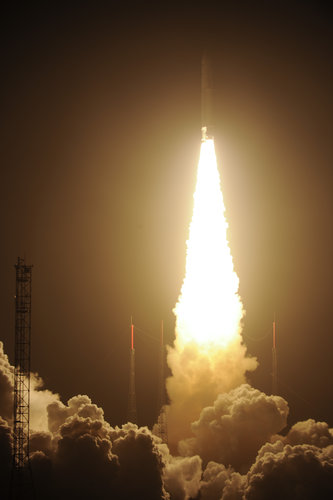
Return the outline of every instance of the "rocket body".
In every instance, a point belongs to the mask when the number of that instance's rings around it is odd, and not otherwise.
[[[213,129],[214,129],[213,122],[213,81],[211,65],[207,54],[204,54],[202,58],[201,69],[201,121],[202,141],[213,138],[214,134]]]

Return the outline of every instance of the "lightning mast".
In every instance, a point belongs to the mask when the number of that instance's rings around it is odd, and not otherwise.
[[[159,354],[159,369],[158,388],[157,411],[158,416],[157,425],[157,433],[164,443],[167,443],[168,439],[167,430],[166,398],[165,389],[164,370],[165,358],[164,351],[165,353],[164,342],[164,330],[163,319],[161,322],[160,351]]]
[[[134,327],[132,317],[131,318],[131,334],[130,357],[130,362],[129,385],[128,409],[128,421],[133,423],[137,423],[137,410],[136,403],[135,380],[135,360],[134,337]]]
[[[277,363],[276,342],[276,327],[275,316],[274,314],[273,327],[273,336],[272,357],[272,395],[276,395],[278,390],[277,383]]]
[[[28,499],[33,498],[33,487],[29,456],[30,381],[30,360],[31,338],[31,294],[32,266],[25,264],[24,259],[19,258],[15,266],[16,270],[15,320],[15,356],[14,379],[14,420],[13,443],[13,465],[12,469],[10,497],[13,499]]]

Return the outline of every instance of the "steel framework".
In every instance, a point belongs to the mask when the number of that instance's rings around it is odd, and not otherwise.
[[[25,264],[24,259],[19,258],[15,266],[16,270],[15,320],[15,356],[14,379],[14,421],[13,444],[13,465],[11,481],[11,499],[24,499],[33,498],[33,494],[32,479],[29,458],[29,426],[30,404],[30,360],[31,338],[31,288],[32,266]]]

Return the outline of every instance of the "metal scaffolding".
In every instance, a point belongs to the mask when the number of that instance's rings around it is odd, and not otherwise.
[[[29,459],[29,426],[30,404],[30,359],[31,337],[31,288],[32,266],[24,264],[24,259],[19,258],[15,266],[16,270],[15,320],[15,356],[14,379],[14,420],[13,443],[13,464],[11,482],[11,499],[28,499],[33,498],[32,478]]]

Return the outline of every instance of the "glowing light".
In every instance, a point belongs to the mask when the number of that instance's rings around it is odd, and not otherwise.
[[[213,139],[207,139],[202,142],[198,168],[196,189],[194,195],[194,206],[187,244],[186,271],[184,280],[179,298],[174,310],[176,317],[176,344],[181,348],[190,342],[194,342],[208,349],[215,346],[225,346],[235,339],[240,330],[240,323],[244,312],[238,292],[239,280],[234,270],[232,258],[227,239],[227,229],[228,225],[224,215],[225,210],[216,159],[214,143]]]

